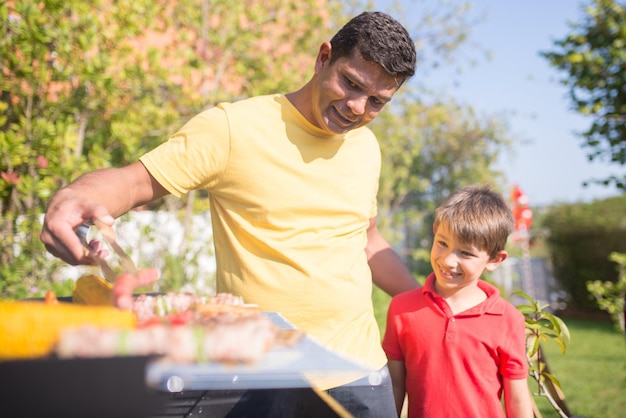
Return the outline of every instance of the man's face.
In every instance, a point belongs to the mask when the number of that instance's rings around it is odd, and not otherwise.
[[[365,125],[372,121],[390,100],[399,87],[400,81],[386,72],[381,66],[373,62],[365,60],[358,52],[351,57],[343,57],[330,64],[331,48],[330,43],[324,43],[321,48],[316,61],[315,70],[316,76],[312,96],[310,121],[323,130],[331,134],[341,134]]]

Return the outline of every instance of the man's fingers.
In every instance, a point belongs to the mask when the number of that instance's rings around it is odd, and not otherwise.
[[[78,226],[94,218],[108,225],[113,225],[114,219],[108,212],[105,206],[88,202],[84,200],[69,198],[51,204],[46,214],[40,238],[49,253],[72,265],[78,265],[82,264],[91,265],[96,263],[88,255],[76,232]]]
[[[139,270],[136,275],[134,275],[126,272],[121,274],[116,280],[113,287],[113,291],[114,305],[122,309],[131,309],[132,307],[134,290],[138,288],[152,283],[158,279],[158,270],[153,268]]]
[[[155,268],[148,268],[137,271],[137,275],[138,281],[138,286],[145,286],[153,283],[158,280],[158,270]]]
[[[94,208],[93,214],[92,218],[97,220],[108,226],[113,226],[115,220],[106,210],[103,206],[98,205],[98,206]]]
[[[68,227],[64,228],[60,228],[56,231],[50,231],[50,229],[44,227],[40,237],[46,248],[52,255],[72,265],[77,265],[84,264],[91,265],[95,263],[88,255],[86,249],[84,248],[74,230]]]

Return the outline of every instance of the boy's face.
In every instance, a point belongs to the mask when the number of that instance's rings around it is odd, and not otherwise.
[[[436,277],[436,287],[437,293],[444,297],[451,295],[464,288],[476,285],[484,271],[493,271],[507,256],[506,250],[499,252],[495,257],[491,257],[488,252],[482,250],[471,244],[465,244],[458,241],[445,224],[440,224],[436,230],[430,257],[431,265]]]
[[[330,61],[332,52],[330,43],[325,43],[321,46],[315,65],[315,79],[312,91],[311,114],[306,116],[317,126],[331,134],[341,134],[365,125],[372,121],[389,101],[399,87],[398,80],[387,73],[379,64],[365,60],[358,52],[351,57],[343,57],[338,59],[331,65]]]

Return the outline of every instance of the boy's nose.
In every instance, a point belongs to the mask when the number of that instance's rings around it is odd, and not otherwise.
[[[454,252],[450,251],[443,257],[445,265],[449,267],[454,267],[457,265],[458,261],[456,254]]]

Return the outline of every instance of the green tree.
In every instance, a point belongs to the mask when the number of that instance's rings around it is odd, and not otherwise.
[[[299,86],[310,74],[302,69],[312,69],[314,53],[322,41],[327,39],[336,25],[343,24],[346,17],[343,5],[325,0],[252,0],[179,0],[165,3],[157,16],[160,22],[158,31],[146,31],[144,37],[159,50],[170,70],[170,75],[183,90],[188,103],[178,108],[185,119],[197,113],[199,108],[215,105],[219,102],[257,95],[291,90]],[[160,36],[149,39],[151,33]]]
[[[301,65],[310,68],[311,43],[325,36],[334,18],[339,19],[339,6],[326,7],[326,0],[272,1],[202,1],[200,9],[195,1],[142,0],[130,2],[98,0],[92,2],[45,0],[38,2],[0,2],[0,66],[2,73],[0,84],[0,212],[3,241],[0,245],[0,296],[22,297],[52,285],[61,264],[47,255],[38,239],[42,214],[51,195],[81,173],[93,169],[126,164],[157,144],[192,114],[217,101],[290,87],[302,81]]]
[[[38,241],[40,217],[51,194],[79,173],[88,169],[124,163],[149,144],[150,134],[138,137],[132,127],[140,122],[154,125],[157,130],[171,119],[171,112],[155,92],[161,86],[155,80],[164,72],[153,57],[135,53],[128,41],[152,23],[156,8],[149,1],[139,1],[127,4],[99,1],[92,2],[47,0],[42,2],[0,2],[0,26],[3,36],[0,45],[2,77],[0,81],[0,105],[3,115],[0,119],[0,147],[3,156],[0,162],[0,213],[3,240],[0,244],[0,295],[25,296],[39,285],[49,286],[58,264],[47,260],[42,246]]]
[[[582,114],[591,117],[592,123],[588,130],[581,133],[590,160],[598,159],[623,166],[626,162],[626,7],[623,2],[611,0],[593,0],[585,10],[580,22],[571,24],[571,33],[561,40],[554,42],[554,50],[541,53],[550,63],[565,75],[561,82],[568,87],[573,109]],[[608,178],[589,180],[624,189],[626,185],[626,178],[613,175]]]

